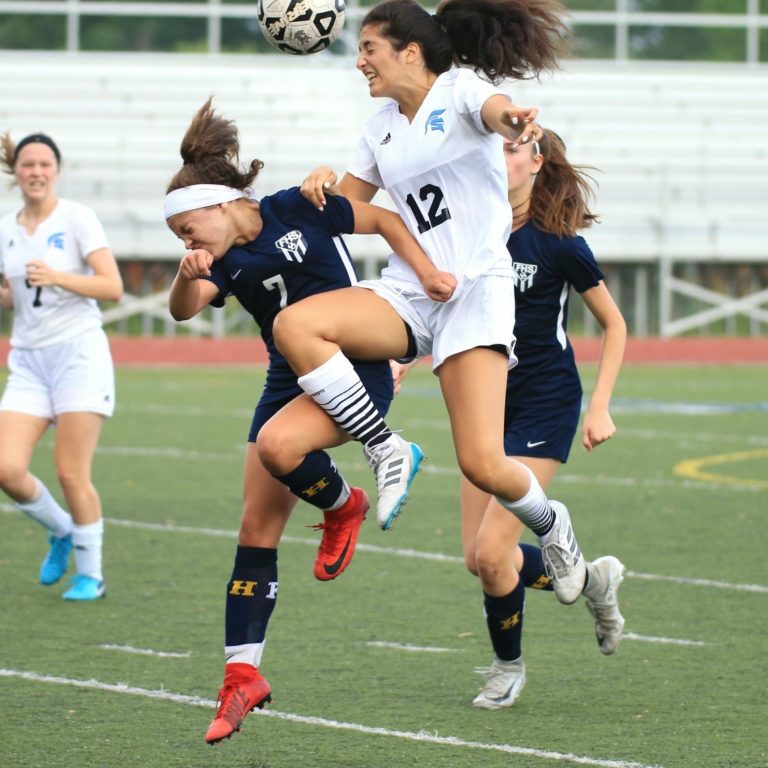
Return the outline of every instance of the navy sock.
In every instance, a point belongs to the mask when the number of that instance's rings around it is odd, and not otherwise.
[[[317,450],[307,454],[299,466],[287,474],[275,477],[290,489],[294,495],[306,502],[323,510],[330,509],[338,500],[345,486],[344,480],[339,473],[334,462],[326,452]]]
[[[484,593],[484,604],[487,624],[493,648],[497,657],[503,661],[511,661],[521,657],[522,626],[523,618],[525,586],[521,579],[517,585],[508,595],[501,597],[495,597]]]
[[[267,626],[276,602],[278,582],[277,577],[277,549],[238,546],[232,575],[227,587],[225,618],[225,646],[233,646],[264,642]]]
[[[520,572],[520,578],[526,587],[540,590],[553,591],[551,578],[547,575],[540,547],[528,544],[519,544],[523,554],[523,563]]]

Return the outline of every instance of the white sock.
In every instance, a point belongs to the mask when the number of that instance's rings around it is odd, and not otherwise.
[[[73,525],[72,533],[75,564],[77,573],[90,576],[100,581],[103,579],[102,568],[103,524],[103,518],[94,523],[86,525]]]
[[[591,600],[595,601],[599,599],[605,591],[605,587],[600,582],[598,573],[592,562],[587,561],[585,564],[587,572],[586,586],[583,591],[584,596]]]
[[[26,502],[17,502],[17,506],[22,512],[38,522],[59,539],[72,533],[73,525],[72,516],[58,504],[47,488],[39,479],[35,477],[36,489],[34,496]]]
[[[351,493],[350,487],[345,479],[342,476],[343,487],[341,492],[339,496],[336,500],[328,509],[328,511],[336,510],[343,506],[347,501],[350,497]]]
[[[496,496],[497,501],[513,514],[539,537],[551,529],[555,517],[544,492],[532,471],[526,465],[521,464],[530,477],[530,487],[523,497],[513,502]]]
[[[340,428],[365,445],[381,442],[389,435],[390,431],[381,417],[353,366],[340,350],[316,369],[298,378],[299,386],[316,401],[337,424]]]
[[[258,643],[251,643],[234,646],[225,646],[225,650],[226,664],[235,663],[245,663],[255,667],[259,667],[263,653],[265,641]]]

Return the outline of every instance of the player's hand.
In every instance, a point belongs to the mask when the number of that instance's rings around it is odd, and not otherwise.
[[[593,448],[609,439],[615,434],[616,430],[615,426],[607,409],[588,409],[584,417],[582,428],[582,444],[589,453]]]
[[[390,364],[393,378],[394,390],[395,395],[399,394],[401,390],[401,386],[406,374],[415,362],[406,364],[400,363],[391,359]]]
[[[326,202],[325,197],[325,193],[332,190],[335,186],[337,182],[337,176],[333,169],[327,166],[321,166],[311,171],[303,181],[300,188],[301,194],[319,210],[323,210]]]
[[[442,302],[446,302],[452,297],[458,282],[452,273],[435,270],[422,278],[421,282],[427,296],[434,301]]]
[[[543,129],[535,121],[538,114],[538,108],[524,108],[511,106],[502,113],[501,119],[503,124],[508,128],[509,132],[506,138],[513,142],[515,148],[534,140],[539,141],[543,136]]]
[[[188,280],[195,280],[201,277],[207,277],[211,275],[210,269],[214,260],[213,255],[209,252],[203,249],[197,249],[188,252],[181,260],[179,268],[179,273]]]
[[[45,261],[38,259],[34,259],[25,264],[25,275],[27,282],[30,287],[48,287],[58,285],[59,273],[52,269]]]

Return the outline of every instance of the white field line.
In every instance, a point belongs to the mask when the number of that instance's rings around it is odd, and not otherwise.
[[[624,640],[640,641],[644,642],[685,646],[694,647],[701,647],[708,644],[702,641],[663,637],[641,635],[630,632],[624,632],[622,638]],[[383,641],[368,641],[364,644],[369,647],[415,652],[426,652],[439,653],[456,652],[457,649],[423,646]]]
[[[683,585],[767,594],[768,586],[725,582],[703,579],[644,573],[628,570],[624,576],[641,580],[667,582]],[[178,533],[236,539],[238,531],[159,523],[125,520],[114,518],[105,518],[105,522],[111,525],[127,528],[169,533]],[[437,552],[429,552],[406,548],[395,548],[359,543],[356,551],[439,562],[463,564],[463,557]],[[284,535],[280,543],[286,543],[317,547],[318,543],[317,539]],[[10,514],[20,514],[16,508],[8,504],[0,504],[0,511]]]
[[[210,418],[214,412],[208,405],[185,405],[154,403],[130,403],[128,404],[118,404],[116,410],[117,414],[127,413],[148,414],[167,416],[178,416],[184,418],[191,417]],[[218,418],[229,418],[243,420],[253,418],[253,408],[235,408],[217,407],[214,414]]]
[[[700,641],[680,639],[664,637],[650,636],[641,635],[630,632],[624,632],[621,640],[641,641],[653,643],[668,644],[684,646],[694,646],[699,647],[707,645],[707,643]]]
[[[255,712],[258,717],[271,717],[299,724],[316,726],[365,734],[383,736],[424,743],[474,750],[490,751],[541,758],[565,763],[603,768],[661,768],[661,766],[623,760],[604,759],[510,745],[469,741],[455,737],[444,737],[422,731],[417,732],[393,730],[387,728],[366,726],[361,724],[331,720],[325,718],[305,716],[271,709],[264,709]],[[80,680],[0,668],[0,677],[9,677],[42,683],[63,685],[136,696],[213,709],[216,705],[213,700],[161,690],[151,690],[123,684],[109,684],[94,680]]]
[[[624,575],[642,580],[668,582],[687,585],[738,591],[753,592],[757,593],[768,594],[768,586],[753,584],[733,583],[704,579],[668,576],[629,571]]]
[[[656,442],[660,440],[677,441],[683,440],[691,442],[700,447],[702,443],[711,442],[721,447],[724,443],[733,443],[738,445],[757,446],[763,446],[768,445],[768,436],[759,434],[747,435],[735,433],[701,432],[683,432],[672,430],[652,430],[636,428],[621,428],[620,435],[640,440],[648,440]]]
[[[695,481],[691,479],[611,477],[600,475],[580,475],[558,474],[556,481],[571,484],[635,488],[678,488],[698,490],[708,490],[722,488],[727,490],[757,493],[762,490],[747,483],[741,484],[736,482]],[[132,456],[143,458],[157,458],[184,461],[188,460],[229,462],[233,461],[242,462],[243,451],[221,452],[194,451],[172,447],[159,447],[155,448],[116,446],[99,446],[96,452],[101,455]],[[454,466],[441,466],[427,463],[419,470],[428,475],[454,477],[458,479],[458,469]],[[369,467],[361,462],[342,462],[337,464],[343,471],[369,471]]]
[[[411,652],[442,653],[456,652],[456,649],[446,648],[440,647],[422,646],[413,645],[408,643],[399,643],[383,641],[368,641],[364,645],[371,647],[406,651]]]
[[[385,641],[368,641],[364,644],[369,647],[389,649],[402,651],[415,652],[445,653],[456,652],[458,649],[424,646],[417,646],[406,643],[405,644]],[[622,638],[624,640],[639,641],[652,643],[667,644],[694,647],[701,647],[708,644],[702,641],[663,637],[641,635],[630,632],[624,632]]]
[[[693,431],[674,429],[645,429],[637,427],[618,427],[617,436],[656,442],[660,440],[673,441],[688,440],[698,444],[705,442],[713,442],[719,445],[725,442],[733,442],[738,444],[759,445],[768,445],[768,437],[764,434],[757,434],[747,435],[740,433]],[[450,424],[447,420],[425,419],[408,419],[407,428],[435,432],[450,433]]]
[[[132,646],[109,644],[101,644],[97,647],[104,650],[110,650],[124,652],[133,654],[151,656],[163,658],[188,658],[192,655],[188,652],[179,653],[177,652],[167,652],[150,649],[137,648]]]
[[[748,435],[722,432],[692,432],[676,430],[649,430],[628,427],[619,429],[618,435],[636,439],[657,441],[661,439],[676,441],[683,439],[692,441],[697,444],[709,441],[719,444],[726,442],[751,445],[768,445],[768,437],[763,434]],[[125,405],[118,405],[118,412],[154,414],[168,416],[211,418],[211,407],[204,406],[149,403],[132,403]],[[426,430],[437,432],[450,432],[450,425],[447,419],[431,419],[416,418],[408,420],[408,429]],[[252,409],[242,408],[216,408],[216,415],[221,418],[250,419],[253,413]],[[659,413],[669,413],[669,404],[662,403]],[[631,413],[631,410],[622,410],[622,413]]]
[[[730,491],[753,493],[761,493],[763,489],[749,483],[741,483],[730,480],[726,482],[719,482],[711,480],[693,480],[682,478],[648,478],[614,477],[599,475],[558,474],[557,481],[568,484],[596,486],[638,488],[667,488],[701,490],[724,489]],[[183,461],[228,462],[235,461],[242,464],[244,452],[244,445],[230,452],[212,451],[198,451],[174,447],[110,446],[101,445],[97,449],[97,454],[105,456],[133,456],[141,458],[154,458]],[[459,474],[456,466],[443,466],[427,463],[420,469],[424,474],[443,477],[454,477],[458,479]],[[342,461],[337,464],[343,471],[369,471],[368,465],[361,462],[348,462]],[[45,443],[50,451],[53,447],[52,443]]]

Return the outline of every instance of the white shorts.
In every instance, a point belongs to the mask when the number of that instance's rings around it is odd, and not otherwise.
[[[94,412],[109,418],[113,413],[115,402],[114,370],[107,335],[99,328],[70,340],[38,349],[11,348],[8,359],[9,375],[0,405],[0,410],[10,410],[53,420],[57,414],[68,412]]]
[[[410,327],[417,345],[417,357],[432,354],[432,371],[436,370],[448,357],[476,347],[502,346],[507,351],[510,369],[518,363],[514,353],[514,280],[513,276],[485,274],[471,280],[465,279],[449,302],[442,303],[431,300],[422,293],[402,288],[399,283],[385,276],[380,279],[359,281],[355,286],[369,289],[386,300]]]

